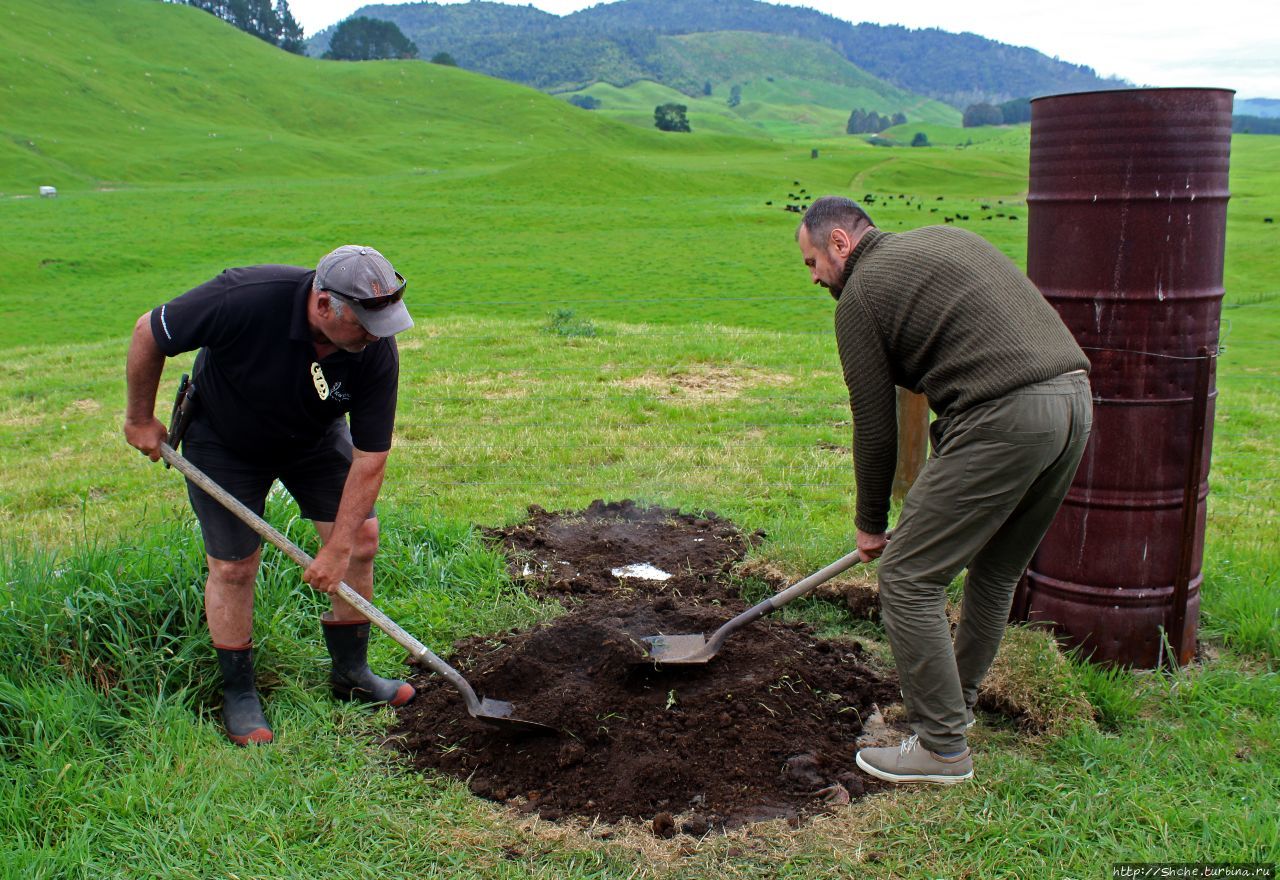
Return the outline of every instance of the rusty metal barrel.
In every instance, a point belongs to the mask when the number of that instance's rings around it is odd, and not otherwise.
[[[1092,362],[1093,434],[1071,490],[1019,589],[1014,617],[1050,623],[1058,634],[1096,662],[1151,668],[1171,658],[1185,664],[1194,655],[1199,607],[1213,415],[1214,379],[1222,295],[1232,98],[1229,89],[1128,89],[1054,96],[1032,101],[1027,274],[1056,308]]]

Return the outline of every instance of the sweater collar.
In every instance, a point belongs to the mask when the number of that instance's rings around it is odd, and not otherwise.
[[[847,286],[852,276],[858,261],[888,233],[871,225],[863,234],[848,257],[844,266],[838,290],[832,288],[831,292],[834,299],[838,300]]]

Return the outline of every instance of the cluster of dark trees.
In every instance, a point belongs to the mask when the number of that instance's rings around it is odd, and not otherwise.
[[[675,103],[667,103],[656,106],[654,111],[655,125],[660,131],[679,132],[692,132],[687,116],[687,105]]]
[[[239,29],[295,54],[305,54],[306,45],[303,36],[303,30],[291,14],[287,0],[178,0],[187,4],[204,10],[228,22]]]
[[[602,102],[597,98],[591,95],[575,94],[568,99],[570,104],[586,110],[594,110],[599,108]]]
[[[976,127],[992,125],[1014,124],[1031,121],[1030,98],[1016,98],[997,105],[986,103],[972,104],[965,108],[963,118],[963,127]]]
[[[1280,118],[1254,116],[1248,115],[1232,115],[1232,131],[1236,133],[1269,134],[1280,134]]]
[[[360,16],[346,19],[338,25],[331,39],[329,50],[323,55],[325,59],[355,61],[386,59],[412,59],[418,57],[418,47],[391,21]],[[453,63],[451,55],[446,62],[436,63]],[[438,53],[437,58],[448,53]]]
[[[852,112],[846,126],[847,134],[878,133],[894,125],[904,124],[907,120],[905,114],[898,112],[891,116],[887,115],[882,116],[874,111],[868,112],[860,108],[856,108]]]

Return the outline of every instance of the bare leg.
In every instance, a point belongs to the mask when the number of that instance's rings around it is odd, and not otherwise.
[[[237,647],[249,644],[252,640],[254,587],[261,554],[261,549],[243,560],[229,561],[206,557],[209,571],[205,593],[206,616],[212,641],[216,646]]]

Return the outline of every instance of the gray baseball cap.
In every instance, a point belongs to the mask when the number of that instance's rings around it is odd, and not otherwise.
[[[407,283],[380,252],[370,247],[359,245],[344,245],[324,256],[317,265],[315,286],[340,298],[343,303],[351,308],[360,324],[370,333],[381,338],[391,337],[412,327],[413,322],[403,302],[403,295]]]

